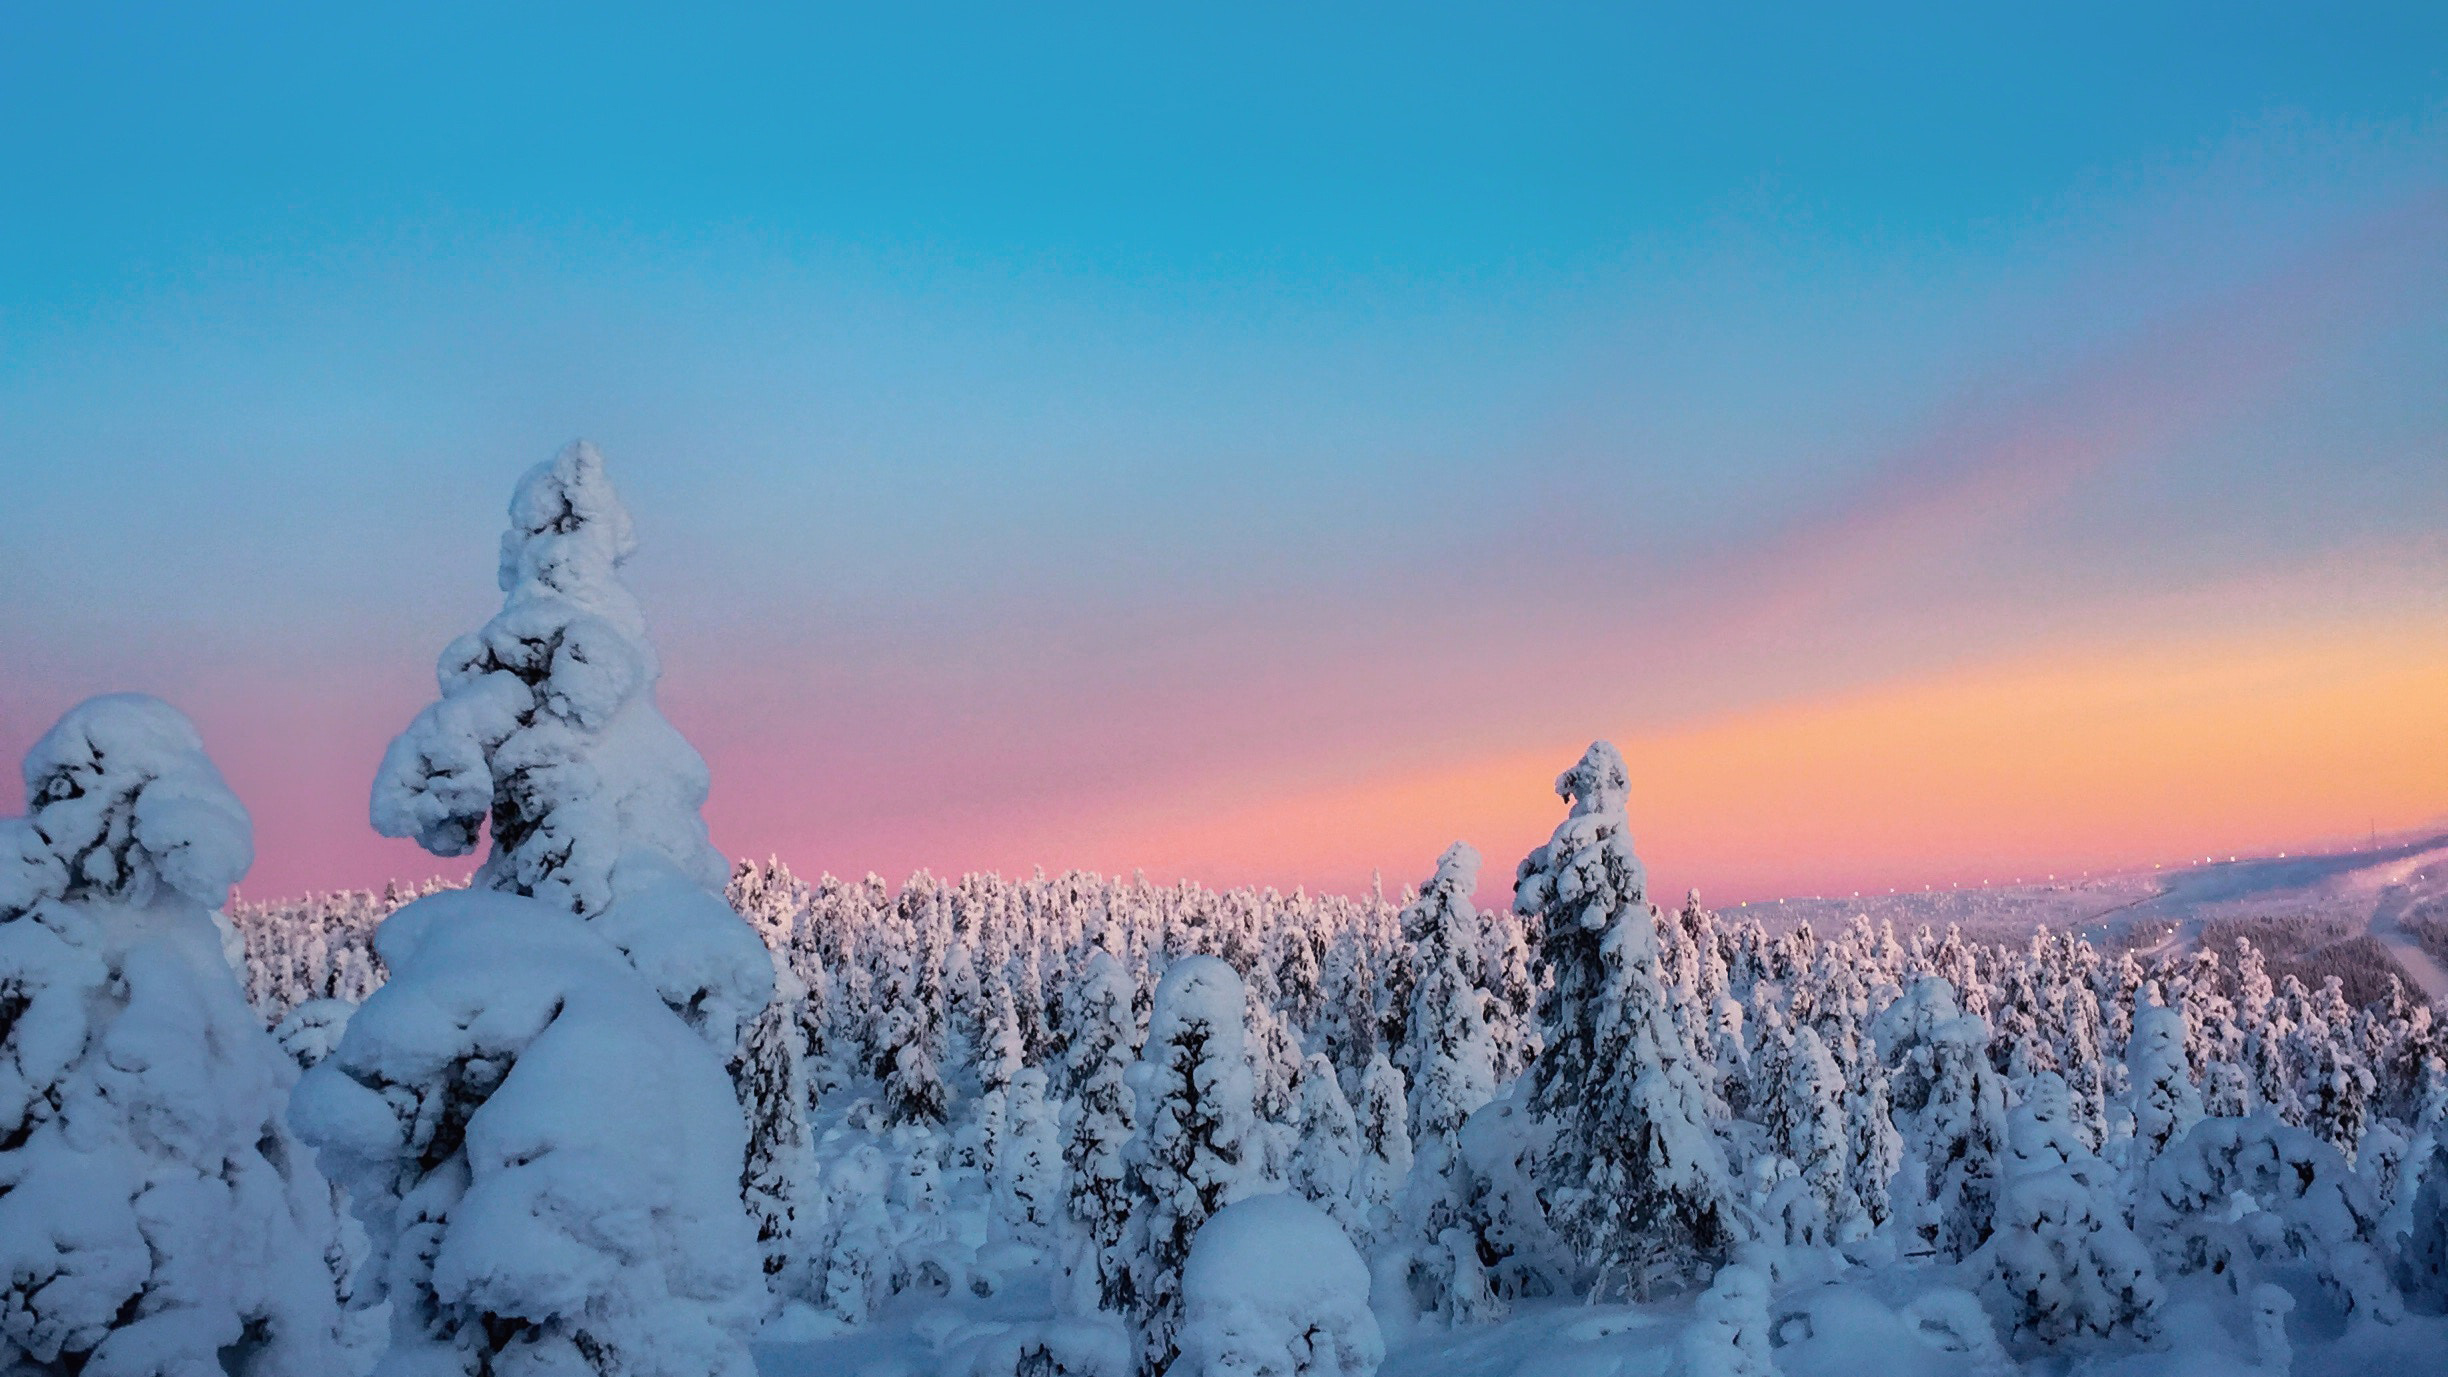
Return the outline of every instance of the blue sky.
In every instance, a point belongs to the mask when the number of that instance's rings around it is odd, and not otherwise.
[[[758,799],[807,777],[894,819],[927,813],[925,778],[964,768],[1015,809],[1112,807],[1117,776],[1171,800],[1379,768],[1427,749],[1482,753],[1641,730],[2020,655],[2438,610],[2448,501],[2448,12],[2438,7],[2056,7],[2008,16],[1949,7],[1668,17],[1621,6],[821,11],[101,6],[12,9],[0,29],[0,579],[0,745],[12,748],[86,691],[151,686],[203,702],[245,740],[276,739],[277,701],[346,702],[264,787],[346,807],[444,639],[486,615],[488,549],[515,472],[581,432],[603,445],[648,527],[637,579],[672,653],[674,711],[703,738],[747,719],[807,743]],[[837,864],[961,863],[960,832],[1017,835],[991,806],[919,843],[844,804],[768,825],[719,811],[718,828]],[[293,876],[407,863],[301,833]],[[1766,613],[1724,611],[1728,590],[1783,578]],[[1594,643],[1577,673],[1536,658],[1573,634]],[[1080,673],[1114,684],[1114,702],[1078,708]]]

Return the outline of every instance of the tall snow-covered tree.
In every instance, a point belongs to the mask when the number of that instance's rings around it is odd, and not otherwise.
[[[1481,866],[1477,851],[1457,841],[1440,856],[1436,870],[1402,918],[1410,970],[1411,1004],[1401,1065],[1408,1079],[1414,1138],[1457,1139],[1463,1121],[1493,1096],[1494,1057],[1486,1023],[1487,996],[1478,983],[1479,918],[1471,898]]]
[[[1408,1125],[1407,1098],[1401,1076],[1381,1051],[1372,1056],[1361,1076],[1360,1099],[1356,1109],[1361,1139],[1361,1157],[1352,1187],[1354,1203],[1366,1237],[1377,1242],[1392,1240],[1401,1230],[1401,1200],[1415,1161]]]
[[[1852,1184],[1850,1140],[1844,1103],[1845,1080],[1817,1033],[1807,1026],[1796,1031],[1786,1063],[1786,1074],[1779,1093],[1784,1108],[1778,1118],[1783,1131],[1775,1149],[1796,1164],[1834,1241],[1849,1241],[1865,1234],[1870,1220]]]
[[[630,959],[664,1001],[726,1057],[772,996],[772,963],[757,936],[722,898],[730,867],[712,846],[700,811],[710,786],[706,763],[657,710],[653,691],[661,670],[638,604],[618,573],[635,548],[634,528],[592,446],[578,441],[523,476],[512,497],[497,570],[505,606],[485,627],[448,645],[436,669],[442,695],[386,751],[372,791],[372,824],[385,836],[412,838],[437,856],[467,855],[489,827],[492,847],[472,880],[473,887],[539,899],[581,917]]]
[[[2136,1008],[2126,1057],[2135,1130],[2134,1149],[2140,1155],[2136,1166],[2144,1165],[2203,1116],[2199,1095],[2189,1078],[2185,1053],[2185,1021],[2178,1010],[2145,1004]]]
[[[819,1223],[812,1215],[821,1205],[811,1147],[797,1005],[802,986],[776,956],[777,999],[751,1024],[733,1078],[749,1111],[745,1165],[741,1180],[743,1200],[757,1229],[765,1280],[775,1302],[812,1299],[815,1280],[807,1246]]]
[[[1131,1308],[1130,1273],[1122,1248],[1130,1201],[1127,1179],[1127,1148],[1134,1131],[1135,1105],[1127,1074],[1135,1058],[1138,1036],[1133,1011],[1134,983],[1111,952],[1097,949],[1083,965],[1065,1005],[1072,1032],[1066,1066],[1068,1096],[1063,1137],[1067,1208],[1078,1236],[1067,1265],[1071,1280],[1070,1303],[1077,1310],[1123,1313]]]
[[[1156,989],[1145,1046],[1129,1075],[1137,1106],[1137,1128],[1127,1153],[1130,1211],[1126,1245],[1140,1346],[1140,1368],[1145,1377],[1160,1377],[1176,1359],[1183,1308],[1181,1271],[1201,1225],[1226,1206],[1250,1193],[1254,1118],[1245,1024],[1244,985],[1230,965],[1215,957],[1191,956],[1173,962]]]
[[[251,824],[184,717],[156,698],[121,694],[90,700],[66,714],[25,757],[27,817],[0,821],[0,1367],[15,1374],[229,1372],[244,1377],[311,1377],[352,1367],[341,1349],[333,1261],[338,1254],[328,1186],[305,1164],[281,1118],[295,1068],[248,1009],[211,914],[253,860]]]
[[[1361,1149],[1358,1122],[1332,1066],[1323,1053],[1310,1054],[1301,1083],[1302,1107],[1299,1138],[1294,1152],[1290,1181],[1294,1190],[1319,1207],[1359,1241],[1364,1236],[1353,1188],[1359,1167]]]
[[[385,919],[376,947],[393,978],[353,1018],[338,1050],[303,1081],[292,1111],[366,1226],[393,1320],[388,1373],[535,1371],[746,1373],[745,1332],[765,1305],[755,1235],[741,1198],[748,1134],[733,1074],[744,1074],[743,1035],[774,998],[774,958],[722,895],[729,869],[706,840],[706,765],[654,707],[658,666],[636,602],[617,577],[635,537],[593,449],[577,443],[520,480],[501,547],[502,613],[443,654],[440,697],[389,748],[372,790],[375,827],[445,855],[466,854],[489,827],[492,847],[468,891],[429,896]]]
[[[1917,1239],[1908,1248],[1950,1260],[1963,1259],[1985,1241],[1992,1230],[2008,1143],[2006,1087],[1986,1058],[1987,1029],[1979,1018],[1963,1014],[1931,1028],[1922,1049],[1927,1055],[1922,1109],[1915,1115],[1905,1163],[1911,1199],[1897,1202]]]
[[[1613,746],[1599,741],[1555,785],[1571,810],[1550,841],[1523,860],[1516,888],[1516,910],[1535,917],[1542,933],[1541,956],[1553,980],[1540,1004],[1545,1045],[1531,1072],[1532,1108],[1560,1124],[1552,1161],[1554,1198],[1562,1232],[1586,1262],[1643,1295],[1657,1281],[1699,1274],[1722,1259],[1735,1240],[1728,1175],[1722,1147],[1708,1121],[1706,1096],[1659,979],[1654,909],[1646,902],[1644,872],[1632,849],[1625,812],[1629,779]]]

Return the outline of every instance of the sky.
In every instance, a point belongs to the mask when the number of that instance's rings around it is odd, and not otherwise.
[[[601,446],[640,526],[630,574],[663,652],[663,709],[710,759],[717,845],[837,874],[1085,869],[1340,890],[1416,883],[1456,837],[1487,853],[1490,895],[1562,815],[1549,782],[1600,736],[1630,761],[1634,836],[1658,886],[1728,901],[2136,866],[2448,823],[2448,8],[2408,6],[1917,6],[1667,15],[1632,6],[808,7],[98,5],[0,8],[0,754],[13,756],[89,693],[150,690],[187,709],[258,823],[254,895],[463,871],[369,830],[365,797],[383,746],[434,693],[434,656],[497,609],[492,556],[517,475],[578,435]]]

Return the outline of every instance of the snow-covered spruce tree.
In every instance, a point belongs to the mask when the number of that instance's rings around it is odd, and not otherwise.
[[[1106,950],[1096,950],[1082,966],[1065,1005],[1071,1030],[1066,1067],[1068,1090],[1063,1136],[1067,1212],[1075,1226],[1075,1240],[1068,1263],[1070,1306],[1076,1310],[1125,1313],[1131,1306],[1127,1260],[1121,1250],[1129,1208],[1126,1149],[1134,1129],[1134,1101],[1126,1075],[1135,1057],[1138,1037],[1132,1006],[1136,986],[1119,961]]]
[[[1358,1122],[1330,1062],[1322,1052],[1310,1055],[1302,1080],[1302,1107],[1299,1139],[1295,1148],[1290,1179],[1293,1189],[1326,1213],[1358,1241],[1365,1237],[1360,1212],[1353,1198],[1353,1186],[1359,1168],[1361,1149]]]
[[[1479,918],[1471,899],[1481,864],[1477,851],[1457,841],[1439,857],[1435,871],[1401,918],[1409,967],[1410,1005],[1400,1066],[1408,1081],[1414,1140],[1434,1137],[1453,1142],[1467,1117],[1492,1097],[1494,1090],[1493,1052],[1486,1024],[1486,996],[1477,983]]]
[[[1046,1075],[1040,1068],[1028,1067],[1018,1071],[1004,1093],[1008,1102],[1005,1137],[995,1162],[994,1183],[998,1220],[1010,1237],[1033,1247],[1049,1243],[1064,1208],[1061,1143],[1055,1107],[1048,1101]]]
[[[1361,1099],[1356,1108],[1362,1151],[1352,1186],[1352,1198],[1365,1237],[1376,1244],[1393,1240],[1401,1230],[1400,1203],[1415,1161],[1408,1126],[1407,1099],[1400,1074],[1381,1052],[1373,1055],[1361,1076]]]
[[[807,1092],[801,1056],[802,1038],[797,1008],[802,986],[776,955],[777,998],[751,1023],[734,1078],[750,1115],[741,1193],[757,1229],[766,1284],[774,1302],[813,1299],[814,1276],[808,1248],[820,1222],[812,1216],[821,1208],[807,1117]]]
[[[338,1051],[302,1082],[291,1113],[366,1225],[394,1330],[385,1372],[544,1370],[690,1374],[746,1372],[745,1333],[764,1306],[755,1235],[742,1202],[747,1136],[737,1087],[746,1026],[773,1001],[774,960],[721,894],[728,873],[697,812],[708,790],[705,763],[654,709],[656,662],[636,604],[616,573],[635,541],[593,449],[574,444],[519,482],[500,552],[504,611],[442,656],[441,696],[389,748],[370,806],[377,829],[447,855],[465,854],[488,827],[493,847],[466,892],[433,895],[390,915],[376,940],[392,978],[354,1017]]]
[[[1533,1110],[1558,1121],[1550,1181],[1561,1232],[1604,1284],[1616,1275],[1638,1296],[1659,1281],[1698,1275],[1721,1260],[1734,1241],[1727,1168],[1721,1146],[1706,1117],[1706,1096],[1659,981],[1654,911],[1645,898],[1645,876],[1630,843],[1625,812],[1628,782],[1622,760],[1610,743],[1598,742],[1555,785],[1572,807],[1550,842],[1531,853],[1520,866],[1515,907],[1540,925],[1542,959],[1552,979],[1540,1006],[1545,1045],[1530,1072]]]
[[[356,1013],[336,1053],[304,1077],[290,1113],[366,1227],[373,1252],[367,1269],[391,1304],[391,1346],[377,1377],[454,1373],[751,1374],[745,1336],[768,1306],[755,1233],[741,1199],[746,1132],[721,1059],[661,1002],[633,968],[579,919],[540,901],[482,890],[433,895],[389,918],[377,939],[393,978]]]
[[[2202,1117],[2200,1098],[2188,1075],[2184,1049],[2185,1027],[2183,1016],[2176,1010],[2143,1003],[2134,1010],[2133,1029],[2126,1053],[2135,1136],[2132,1145],[2135,1169],[2143,1167]]]
[[[1160,1377],[1176,1359],[1183,1309],[1181,1274],[1199,1228],[1218,1211],[1249,1193],[1254,1117],[1244,1021],[1246,1010],[1242,983],[1230,965],[1215,957],[1193,956],[1174,961],[1157,986],[1145,1045],[1129,1076],[1137,1107],[1137,1128],[1127,1151],[1130,1208],[1126,1245],[1144,1377]]]
[[[1840,1243],[1856,1240],[1868,1232],[1867,1212],[1852,1187],[1850,1170],[1851,1152],[1843,1098],[1844,1078],[1816,1032],[1807,1026],[1795,1032],[1780,1093],[1783,1109],[1777,1117],[1783,1131],[1774,1149],[1794,1162],[1828,1229],[1825,1241]]]
[[[0,1368],[27,1375],[240,1373],[241,1377],[319,1377],[354,1367],[341,1352],[333,1271],[337,1246],[328,1188],[297,1152],[280,1116],[295,1070],[247,1006],[210,913],[252,862],[251,824],[183,716],[151,697],[117,694],[77,706],[33,746],[24,763],[28,816],[0,822]]]
[[[1402,917],[1412,975],[1407,1056],[1416,1158],[1404,1208],[1414,1239],[1410,1280],[1414,1298],[1426,1311],[1451,1319],[1485,1317],[1492,1300],[1479,1274],[1478,1243],[1465,1219],[1474,1188],[1460,1142],[1463,1125],[1494,1093],[1493,1051],[1485,1021],[1487,997],[1476,982],[1478,916],[1470,898],[1479,873],[1480,856],[1466,844],[1456,843],[1439,858],[1437,870]]]
[[[2125,1224],[2114,1173],[2088,1151],[2074,1125],[2070,1091],[2055,1072],[2034,1076],[2026,1100],[2011,1113],[2011,1151],[1990,1238],[1966,1265],[2008,1319],[2013,1333],[2049,1348],[2114,1340],[2149,1342],[2156,1337],[2163,1293],[2148,1251]]]
[[[1277,1184],[1287,1179],[1298,1136],[1303,1061],[1298,1039],[1286,1020],[1259,997],[1255,985],[1245,985],[1246,1052],[1250,1060],[1255,1120],[1249,1145],[1253,1151],[1250,1168],[1258,1179]]]
[[[512,497],[497,570],[505,606],[484,628],[447,646],[436,670],[441,693],[388,748],[372,790],[372,823],[382,835],[414,839],[437,856],[465,855],[489,826],[492,848],[470,883],[475,888],[536,898],[575,914],[627,956],[663,1000],[727,1059],[772,994],[772,965],[762,943],[722,898],[730,867],[711,845],[700,812],[710,784],[705,761],[658,712],[653,693],[660,669],[639,605],[618,574],[636,546],[632,525],[592,446],[577,441],[521,478]]]
[[[1986,1240],[1992,1228],[2008,1134],[2005,1086],[1985,1057],[1986,1027],[1980,1019],[1966,1014],[1932,1028],[1922,1048],[1927,1054],[1923,1109],[1916,1115],[1903,1174],[1911,1199],[1896,1202],[1899,1214],[1909,1225],[1908,1253],[1929,1253],[1950,1261],[1964,1258]]]

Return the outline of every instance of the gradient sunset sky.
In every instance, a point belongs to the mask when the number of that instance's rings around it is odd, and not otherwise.
[[[631,574],[664,655],[663,707],[712,762],[715,842],[812,872],[1067,868],[1346,889],[1416,882],[1457,836],[1487,853],[1491,896],[1561,814],[1549,782],[1599,735],[1632,763],[1634,834],[1660,888],[1733,900],[2149,864],[2448,822],[2448,5],[2389,6],[1796,7],[1700,20],[1613,6],[892,6],[892,16],[574,6],[12,6],[0,12],[0,753],[11,759],[85,695],[141,688],[186,708],[258,822],[257,895],[450,870],[367,827],[365,793],[384,744],[433,694],[434,656],[498,607],[493,552],[518,473],[581,434],[603,448],[641,529]]]

